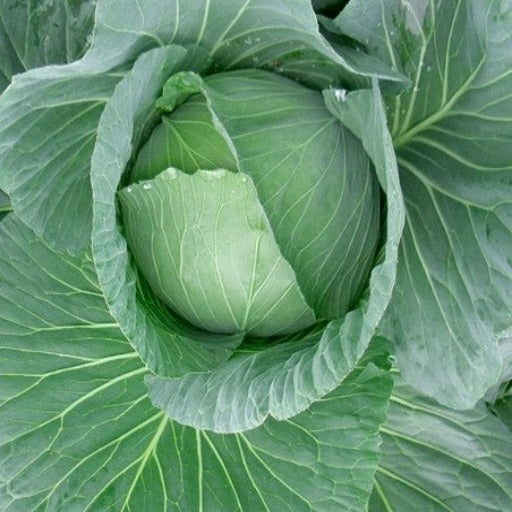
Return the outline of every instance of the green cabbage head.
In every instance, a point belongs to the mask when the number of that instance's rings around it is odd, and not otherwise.
[[[179,73],[172,78],[158,104],[170,112],[164,114],[139,152],[130,175],[131,183],[119,193],[126,238],[137,265],[154,292],[170,308],[195,326],[216,333],[242,332],[260,337],[293,333],[319,321],[342,317],[356,302],[367,283],[379,234],[379,194],[377,181],[361,143],[327,110],[322,94],[274,73],[254,69],[213,74],[203,80],[191,73]]]

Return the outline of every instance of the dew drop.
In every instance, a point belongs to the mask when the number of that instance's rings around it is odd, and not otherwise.
[[[143,189],[147,190],[151,189],[151,184],[149,183],[144,183],[143,185]]]
[[[335,89],[334,94],[337,100],[341,102],[345,101],[347,95],[347,91],[343,89]]]
[[[165,175],[168,179],[173,180],[177,179],[178,177],[178,171],[174,168],[168,168],[167,170],[166,168],[166,173]]]
[[[200,173],[200,177],[205,181],[219,180],[220,179],[228,172],[222,169],[218,169],[216,170],[212,170],[204,171]]]
[[[253,41],[251,37],[247,37],[244,39],[244,43],[247,45],[251,45],[253,42]]]

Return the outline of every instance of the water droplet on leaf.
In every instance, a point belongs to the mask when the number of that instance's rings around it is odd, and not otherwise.
[[[228,171],[226,171],[222,169],[218,169],[216,170],[212,170],[200,172],[200,178],[206,181],[218,180],[222,178],[226,173]]]
[[[334,92],[334,94],[337,100],[341,102],[345,101],[347,95],[347,91],[343,89],[335,89]]]
[[[168,179],[173,180],[178,178],[178,172],[176,169],[171,167],[171,168],[166,169],[166,171],[165,175]]]

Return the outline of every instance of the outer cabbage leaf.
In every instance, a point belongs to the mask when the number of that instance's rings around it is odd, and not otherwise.
[[[123,215],[123,226],[132,256],[142,265],[152,289],[160,298],[193,324],[211,332],[243,332],[255,336],[268,336],[292,333],[312,325],[315,321],[315,315],[303,296],[293,269],[280,252],[252,179],[245,174],[220,169],[212,170],[198,170],[191,175],[169,167],[152,180],[131,185],[120,192],[119,197]]]
[[[401,81],[404,77],[384,65],[372,71],[366,66],[364,55],[355,57],[351,51],[349,58],[335,52],[319,34],[315,15],[310,0],[285,0],[277,3],[266,0],[198,0],[183,2],[179,0],[130,0],[123,2],[105,2],[98,5],[93,44],[85,60],[96,67],[101,65],[108,69],[121,62],[128,62],[137,57],[142,51],[153,47],[172,43],[199,45],[211,53],[215,71],[221,69],[264,67],[282,72],[289,62],[298,63],[300,68],[299,77],[306,71],[299,64],[305,60],[308,67],[318,65],[318,69],[307,71],[325,84],[337,79],[344,79],[350,76],[347,72],[378,77],[385,80]]]
[[[147,371],[107,308],[90,258],[66,256],[53,251],[11,213],[0,225],[0,266],[6,271],[0,284],[0,509],[9,511],[64,510],[118,511],[133,510],[287,510],[291,511],[334,510],[360,511],[367,503],[378,461],[379,426],[383,423],[391,386],[390,376],[369,361],[382,359],[378,351],[356,368],[341,387],[289,422],[267,421],[261,428],[240,435],[216,435],[184,427],[168,420],[147,398],[143,378]]]
[[[0,187],[10,196],[13,208],[26,223],[53,245],[73,251],[84,250],[90,242],[90,220],[92,213],[90,178],[90,161],[95,141],[98,122],[106,101],[119,80],[119,76],[110,74],[99,75],[80,73],[71,74],[65,79],[57,80],[51,77],[51,68],[46,67],[15,76],[13,83],[0,97]],[[42,75],[37,80],[31,78],[34,73]]]
[[[41,2],[37,0],[4,0],[0,5],[0,93],[8,85],[14,75],[29,69],[55,63],[62,63],[71,62],[83,55],[93,28],[94,7],[95,3],[91,0],[79,0],[51,1]]]
[[[48,66],[20,75],[0,99],[0,186],[11,196],[14,209],[23,221],[55,248],[77,254],[89,247],[92,227],[91,194],[89,179],[90,162],[99,116],[122,73],[144,51],[172,43],[202,46],[211,57],[212,71],[235,67],[267,67],[283,72],[281,57],[289,57],[295,63],[307,62],[309,66],[318,60],[334,62],[335,66],[320,66],[323,84],[339,80],[356,69],[333,51],[320,35],[310,2],[306,0],[283,0],[277,5],[271,0],[203,1],[149,0],[109,1],[99,0],[96,9],[96,20],[91,47],[83,59],[66,66]],[[389,79],[401,79],[395,72],[389,72]],[[301,52],[295,54],[297,46],[303,46]],[[104,75],[115,68],[116,74]],[[300,65],[297,74],[304,72]],[[32,191],[38,189],[37,197]],[[293,68],[288,73],[293,77]]]
[[[383,437],[382,456],[376,476],[376,482],[369,508],[369,512],[410,510],[433,511],[473,511],[500,512],[512,509],[512,440],[510,431],[480,403],[474,410],[460,412],[451,410],[412,390],[399,375],[395,374],[395,385],[386,422],[380,431]]]
[[[458,408],[471,407],[499,377],[503,366],[497,344],[502,332],[512,324],[512,204],[511,111],[512,7],[509,1],[407,1],[375,2],[353,0],[336,21],[341,30],[364,43],[374,53],[411,77],[413,87],[396,98],[387,98],[388,113],[400,169],[400,179],[407,209],[407,220],[400,251],[397,284],[382,331],[394,342],[399,366],[404,376],[418,388],[445,404]],[[359,23],[364,11],[365,24]]]

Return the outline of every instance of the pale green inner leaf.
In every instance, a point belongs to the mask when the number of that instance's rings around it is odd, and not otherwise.
[[[209,331],[227,333],[241,331],[258,336],[280,335],[299,330],[313,323],[315,319],[300,290],[293,270],[280,253],[251,179],[247,175],[224,170],[200,171],[190,175],[170,167],[154,179],[126,187],[120,194],[126,236],[132,253],[154,291],[169,305],[192,323]]]

